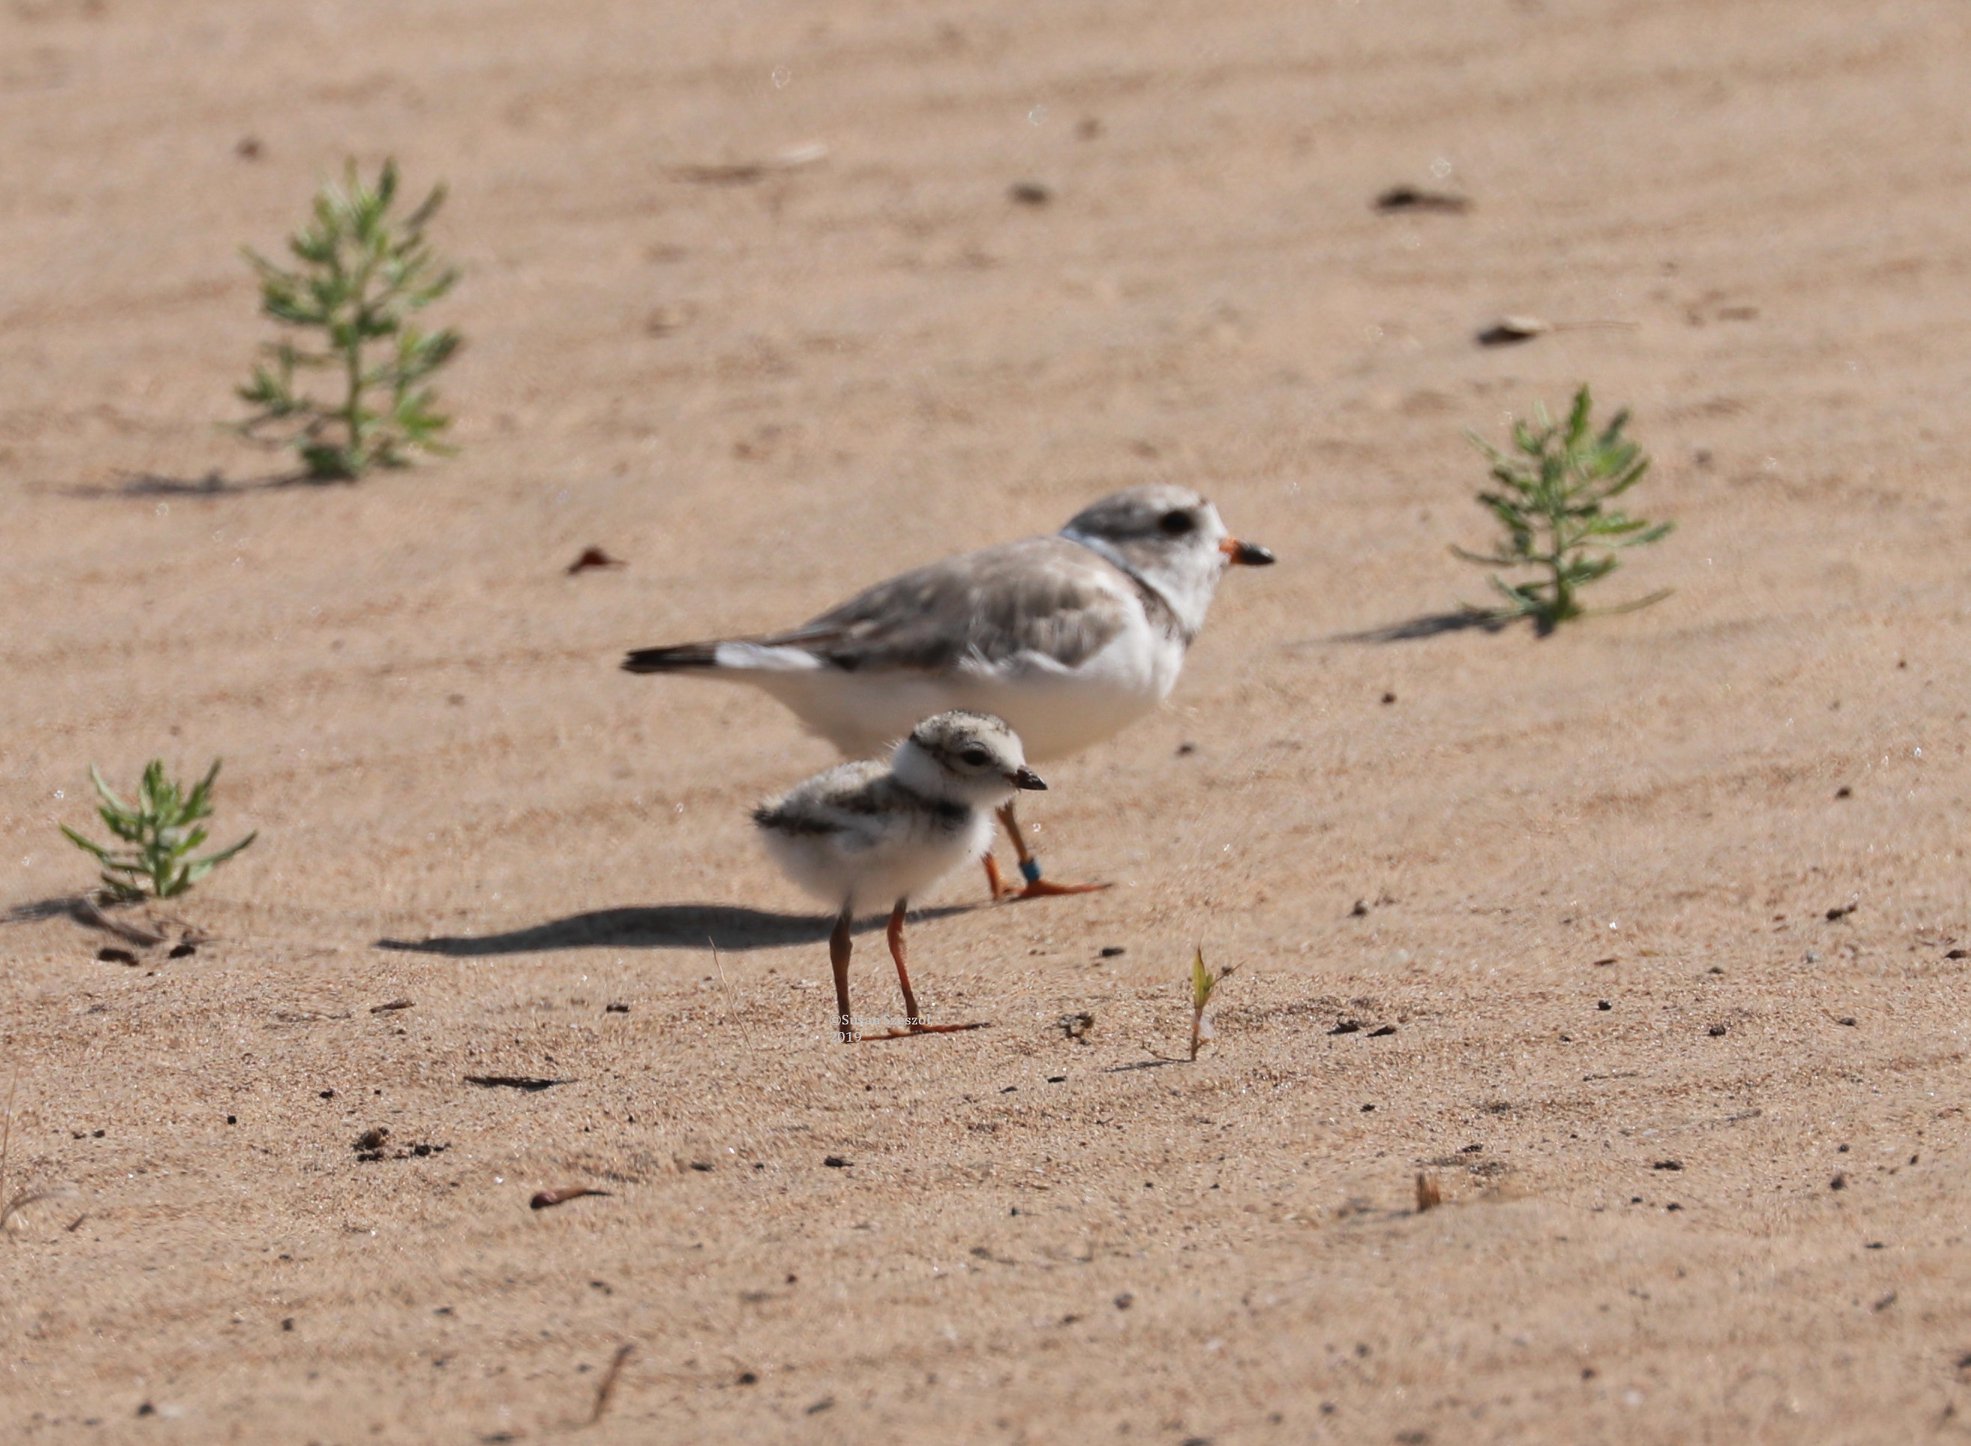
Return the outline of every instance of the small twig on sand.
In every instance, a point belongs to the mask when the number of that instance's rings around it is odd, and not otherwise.
[[[1415,1176],[1416,1212],[1420,1214],[1441,1205],[1443,1201],[1440,1187],[1435,1180],[1420,1170]]]
[[[610,1401],[623,1367],[635,1350],[634,1343],[626,1342],[620,1345],[598,1384],[594,1405],[587,1423],[593,1425],[599,1422]]]
[[[0,1116],[0,1236],[5,1234],[14,1216],[32,1204],[69,1193],[60,1189],[24,1191],[11,1197],[7,1196],[7,1170],[11,1137],[11,1126],[20,1065],[16,1064],[11,1076],[3,1116]]]
[[[708,937],[708,944],[711,948],[730,1014],[749,1050],[754,1049],[754,1042],[737,1009],[734,995],[722,963],[722,959],[715,942]]]
[[[0,1202],[5,1202],[7,1167],[10,1147],[11,1125],[15,1095],[18,1083],[19,1065],[16,1061],[10,1080],[3,1116],[0,1116]],[[13,1212],[4,1205],[0,1203],[0,1226],[4,1226],[6,1217]]]
[[[576,1082],[575,1079],[511,1075],[464,1075],[464,1082],[484,1088],[510,1088],[529,1093],[539,1092],[558,1085]]]
[[[13,1216],[27,1207],[45,1200],[53,1199],[70,1192],[58,1190],[40,1190],[24,1192],[0,1206],[0,1234],[9,1228]]]
[[[530,1208],[537,1211],[584,1197],[609,1196],[611,1191],[585,1186],[570,1186],[539,1191],[530,1199]]]
[[[829,147],[819,141],[789,147],[770,158],[745,162],[677,165],[669,169],[675,180],[703,184],[737,185],[757,182],[770,175],[798,170],[826,159]]]

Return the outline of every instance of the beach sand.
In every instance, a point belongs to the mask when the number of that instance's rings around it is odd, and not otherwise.
[[[1967,1082],[1967,519],[1971,10],[1946,2],[1089,5],[242,4],[19,0],[0,8],[0,338],[0,848],[8,1195],[42,1189],[0,1243],[0,1426],[19,1441],[542,1441],[584,1424],[587,1441],[1907,1441],[1962,1431],[1971,1406]],[[1114,881],[1101,895],[990,907],[972,870],[918,901],[911,969],[928,1011],[991,1030],[848,1049],[831,1041],[825,925],[757,848],[746,810],[833,757],[760,694],[617,671],[622,649],[792,623],[907,565],[1058,525],[1104,492],[1158,478],[1194,484],[1280,565],[1228,578],[1169,707],[1049,775],[1027,812],[1051,874]],[[450,185],[432,238],[467,274],[432,317],[469,337],[441,385],[459,455],[350,486],[279,485],[286,463],[223,430],[266,326],[240,245],[277,250],[321,177],[393,155],[410,190]],[[1679,524],[1589,597],[1667,601],[1536,636],[1452,625],[1487,581],[1447,548],[1487,546],[1482,438],[1586,382],[1656,459],[1634,507]],[[127,785],[153,755],[192,775],[222,756],[215,841],[259,840],[168,910],[206,942],[132,951],[60,910],[93,876],[56,825],[91,826],[88,764]],[[1182,1064],[1197,947],[1226,980],[1210,1050]],[[878,932],[856,950],[857,1003],[897,1004]],[[1466,211],[1376,209],[1399,183],[1467,197]],[[1554,328],[1512,347],[1473,338],[1518,313]],[[567,573],[589,545],[626,566]],[[609,1191],[535,1211],[539,1190]],[[530,1092],[466,1076],[561,1080]]]

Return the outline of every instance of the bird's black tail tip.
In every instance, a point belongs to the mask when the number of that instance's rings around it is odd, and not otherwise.
[[[624,671],[640,674],[656,673],[684,669],[716,666],[716,645],[708,643],[687,644],[634,650],[626,654],[621,665]]]

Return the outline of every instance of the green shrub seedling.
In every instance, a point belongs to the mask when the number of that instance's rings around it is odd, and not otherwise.
[[[451,420],[438,411],[430,378],[453,356],[463,341],[456,330],[423,331],[412,318],[452,289],[461,273],[438,259],[425,241],[425,230],[445,198],[442,184],[402,218],[391,215],[399,184],[395,162],[386,161],[374,186],[361,181],[352,161],[341,184],[324,183],[314,200],[312,220],[287,241],[297,265],[290,270],[247,248],[244,254],[260,277],[262,312],[283,326],[320,338],[313,348],[289,339],[267,344],[248,384],[238,389],[239,397],[258,410],[239,426],[243,434],[296,450],[311,481],[355,480],[375,468],[407,466],[414,452],[448,453],[438,437]],[[302,372],[331,372],[340,396],[321,401],[298,384]]]
[[[1538,570],[1532,580],[1513,582],[1494,574],[1491,581],[1505,602],[1493,615],[1504,619],[1529,616],[1543,636],[1565,621],[1589,614],[1576,594],[1616,569],[1618,551],[1659,541],[1673,529],[1674,522],[1651,523],[1606,505],[1641,481],[1651,462],[1646,452],[1622,435],[1630,413],[1623,409],[1599,432],[1592,430],[1590,389],[1582,385],[1564,422],[1554,423],[1541,403],[1535,406],[1532,424],[1515,422],[1511,454],[1468,432],[1471,441],[1489,459],[1496,488],[1477,497],[1502,525],[1507,535],[1490,553],[1478,554],[1453,546],[1455,555],[1483,566]],[[1645,607],[1669,595],[1665,589],[1630,603],[1596,611],[1619,612]]]
[[[63,824],[63,835],[102,864],[101,880],[112,900],[168,899],[185,892],[212,870],[250,845],[257,836],[257,830],[226,849],[200,859],[190,857],[209,837],[200,821],[212,816],[211,791],[221,764],[216,759],[206,776],[187,793],[177,781],[166,778],[163,761],[154,759],[145,768],[134,805],[125,803],[107,785],[93,764],[89,773],[101,801],[98,811],[107,828],[125,847],[98,845]]]

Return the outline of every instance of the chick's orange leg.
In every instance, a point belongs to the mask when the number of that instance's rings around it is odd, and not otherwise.
[[[927,1034],[964,1032],[986,1027],[984,1022],[945,1024],[928,1024],[922,1020],[908,974],[903,930],[906,910],[906,901],[898,900],[889,919],[886,934],[891,954],[896,967],[906,1010],[906,1028],[858,1035],[864,1041],[906,1038]]]

